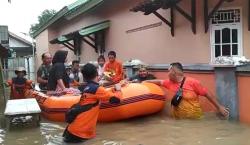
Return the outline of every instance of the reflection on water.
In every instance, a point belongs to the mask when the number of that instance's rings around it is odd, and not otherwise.
[[[206,119],[200,120],[175,120],[165,117],[160,114],[151,116],[111,123],[100,123],[97,127],[97,137],[84,143],[88,145],[210,145],[214,144],[219,145],[249,145],[250,141],[249,134],[250,136],[250,127],[236,123],[218,119],[213,116],[206,117]],[[43,120],[39,128],[25,126],[21,128],[20,127],[16,128],[14,127],[9,131],[0,130],[0,144],[11,145],[59,145],[64,144],[61,137],[66,125],[65,123],[56,123]]]

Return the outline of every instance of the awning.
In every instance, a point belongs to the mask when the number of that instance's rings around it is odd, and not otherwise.
[[[171,35],[174,36],[175,23],[174,22],[175,19],[174,10],[176,10],[186,18],[191,24],[193,33],[195,34],[196,32],[196,0],[192,0],[190,1],[191,5],[191,15],[183,9],[177,5],[177,4],[183,0],[145,0],[142,2],[137,4],[137,5],[130,9],[130,11],[134,12],[138,12],[140,11],[144,13],[144,15],[154,14],[156,16],[165,23],[171,28]],[[156,11],[160,9],[170,9],[170,20],[167,19],[159,13]]]
[[[51,44],[59,44],[73,40],[76,37],[84,37],[95,33],[102,30],[109,28],[110,24],[110,21],[108,20],[106,21],[105,21],[95,24],[85,27],[80,30],[76,31],[60,36],[57,38],[50,41]]]
[[[81,45],[82,41],[86,43],[95,49],[95,50],[97,53],[99,49],[101,54],[105,51],[105,31],[110,25],[110,21],[109,20],[105,21],[98,23],[85,27],[80,30],[69,33],[61,36],[57,38],[50,41],[51,44],[61,44],[73,51],[74,51],[74,53],[79,55],[81,51]]]
[[[103,22],[96,24],[86,27],[79,31],[79,34],[82,36],[90,35],[98,31],[108,28],[110,25],[110,21],[107,21]]]
[[[176,5],[177,3],[181,1],[182,0],[146,0],[142,2],[137,5],[131,9],[131,11],[136,12],[140,11],[144,12],[144,15],[148,15],[156,11],[161,8],[163,9],[167,9],[172,7]]]

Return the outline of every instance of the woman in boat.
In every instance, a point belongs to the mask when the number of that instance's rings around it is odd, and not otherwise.
[[[62,93],[66,93],[67,91],[66,87],[67,88],[69,88],[69,77],[66,72],[66,68],[64,64],[67,60],[67,56],[68,52],[66,51],[60,50],[55,53],[53,58],[52,63],[53,64],[51,69],[49,73],[48,84],[48,90],[47,94],[51,95],[53,94],[57,94],[58,92]]]

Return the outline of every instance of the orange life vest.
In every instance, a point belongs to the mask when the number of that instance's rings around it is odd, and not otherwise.
[[[26,80],[24,77],[24,83],[19,83],[17,82],[17,78],[12,78],[12,80],[10,80],[7,82],[9,86],[11,86],[10,100],[11,99],[22,99],[27,98],[26,94],[27,90],[31,89],[32,87],[31,88],[32,81],[30,80]]]

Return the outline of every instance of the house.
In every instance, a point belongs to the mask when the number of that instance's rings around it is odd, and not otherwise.
[[[10,49],[15,53],[15,57],[17,57],[32,56],[33,54],[33,47],[32,42],[21,37],[9,31],[9,49]]]
[[[33,56],[35,53],[35,46],[34,48],[32,42],[16,34],[9,31],[8,30],[8,26],[0,26],[0,48],[1,52],[0,53],[4,71],[5,77],[5,79],[8,79],[14,76],[14,69],[19,66],[22,66],[26,68],[28,73],[28,78],[32,78],[35,76],[30,74],[34,72],[34,61]]]
[[[62,9],[35,33],[38,58],[44,52],[49,51],[53,53],[58,49],[70,50],[69,59],[79,59],[84,63],[90,61],[96,60],[99,54],[107,54],[108,51],[112,50],[116,51],[120,60],[125,61],[136,58],[150,65],[151,70],[158,78],[167,78],[167,72],[168,64],[172,62],[182,62],[185,67],[186,74],[199,79],[213,92],[217,92],[219,99],[223,104],[227,104],[230,109],[232,117],[237,120],[250,123],[250,116],[247,112],[250,108],[248,104],[250,101],[247,82],[250,82],[249,67],[245,66],[240,67],[232,66],[223,67],[210,65],[218,56],[244,56],[250,59],[250,40],[250,7],[249,9],[250,0],[156,0],[152,1],[148,0],[79,0],[74,3]],[[201,99],[204,110],[209,111],[215,110],[206,101]],[[38,60],[39,64],[42,62]]]

